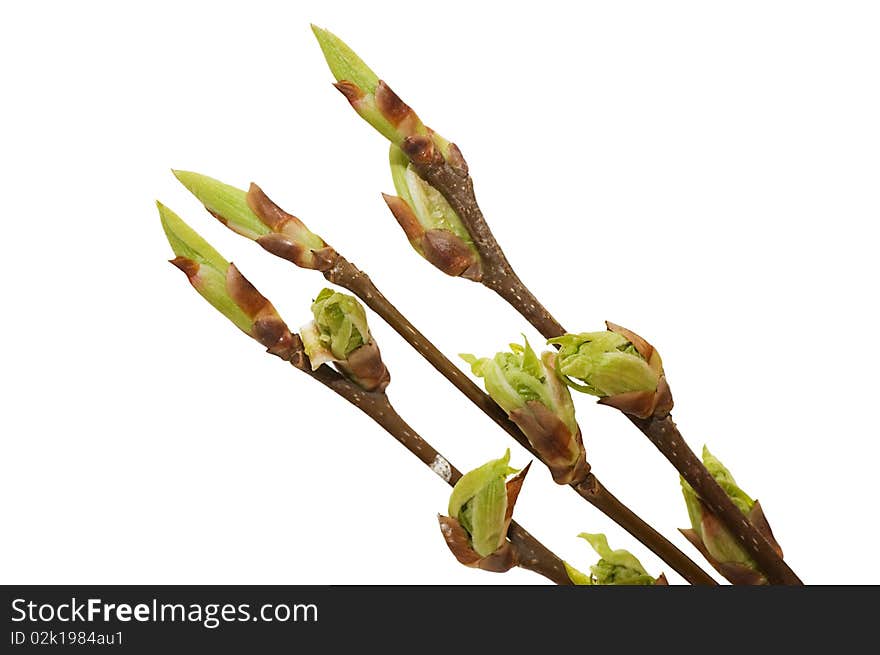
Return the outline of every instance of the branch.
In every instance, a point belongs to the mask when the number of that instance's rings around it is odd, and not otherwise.
[[[294,345],[288,361],[296,368],[333,391],[371,418],[450,486],[454,486],[463,474],[425,440],[397,413],[384,391],[367,392],[325,364],[313,371],[298,337],[294,336]],[[558,585],[572,585],[562,560],[517,523],[512,521],[508,530],[508,538],[514,550],[517,566],[538,573]]]
[[[414,167],[421,177],[443,195],[457,213],[468,230],[483,262],[483,274],[482,283],[500,295],[547,339],[562,336],[566,331],[540,303],[516,275],[490,230],[476,201],[472,181],[465,165],[450,165],[436,150],[432,149],[429,156],[407,153]],[[626,414],[670,462],[718,516],[767,576],[768,581],[774,584],[799,585],[801,581],[764,536],[736,507],[681,436],[670,415],[666,414],[641,420]]]
[[[247,193],[206,176],[184,171],[175,171],[175,175],[205,206],[207,210],[232,230],[255,241],[266,250],[303,268],[321,271],[327,280],[349,290],[378,314],[446,378],[521,445],[543,462],[526,437],[506,413],[466,375],[448,359],[392,305],[366,275],[305,226],[301,220],[278,207],[255,183]],[[588,467],[584,477],[573,487],[577,493],[627,530],[692,584],[715,585],[715,581],[683,553],[629,510],[622,512],[621,506],[602,497],[604,489],[589,472]]]
[[[177,215],[161,203],[157,203],[163,229],[176,257],[170,262],[185,274],[189,282],[200,295],[244,333],[263,345],[268,352],[291,364],[334,391],[372,418],[451,487],[463,476],[396,413],[384,391],[390,379],[375,343],[370,337],[363,308],[353,299],[325,290],[312,306],[315,321],[304,328],[301,336],[290,331],[270,301],[264,296],[227,260]],[[496,571],[505,571],[516,565],[536,572],[561,585],[572,584],[564,563],[520,526],[509,522],[516,494],[505,510],[504,531],[495,535],[504,553],[503,567],[489,556],[477,561],[473,565]],[[517,494],[527,468],[519,475],[515,489]],[[328,349],[322,343],[325,329],[330,337]],[[329,368],[324,361],[334,361],[339,371]],[[338,330],[339,340],[332,338],[334,328]],[[356,332],[359,341],[352,346],[352,338]],[[312,253],[300,253],[309,262]],[[308,355],[313,355],[316,365],[314,369]]]
[[[482,260],[482,277],[479,282],[493,290],[519,311],[522,316],[546,338],[563,335],[565,331],[562,327],[517,276],[491,231],[475,199],[473,183],[466,166],[451,166],[437,151],[432,149],[433,155],[427,158],[409,158],[418,174],[445,197],[467,229]]]
[[[323,274],[327,280],[351,291],[382,318],[439,372],[470,400],[523,447],[540,460],[539,456],[520,429],[509,419],[505,411],[499,406],[466,375],[437,349],[429,339],[413,326],[379,290],[366,274],[337,253],[332,264]],[[593,505],[632,535],[692,584],[705,585],[717,584],[711,577],[674,545],[611,494],[591,472],[582,482],[570,485],[582,498]]]

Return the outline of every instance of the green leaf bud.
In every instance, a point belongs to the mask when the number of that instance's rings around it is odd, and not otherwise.
[[[579,537],[585,539],[601,558],[595,565],[591,566],[589,575],[582,573],[565,562],[565,566],[570,578],[575,585],[644,585],[665,584],[665,577],[655,578],[647,572],[637,558],[627,551],[622,549],[612,551],[604,534],[580,533]]]
[[[214,216],[233,231],[255,241],[266,250],[303,268],[326,270],[335,262],[336,253],[320,237],[309,230],[302,221],[278,207],[256,184],[252,184],[247,192],[204,175],[193,172],[174,170],[175,176],[205,207]]]
[[[548,340],[548,344],[558,345],[557,370],[567,385],[580,391],[600,397],[600,403],[615,407],[626,413],[645,418],[654,414],[668,413],[672,407],[672,400],[663,370],[662,361],[656,350],[646,341],[638,335],[612,323],[607,323],[608,329],[603,332],[568,334]]]
[[[545,352],[539,358],[526,339],[524,345],[510,344],[511,352],[499,352],[492,358],[478,358],[463,353],[462,358],[471,365],[472,372],[483,379],[487,393],[504,409],[525,435],[544,463],[548,465],[555,481],[561,484],[568,484],[582,480],[589,471],[579,428],[575,419],[574,406],[569,392],[556,373],[555,353]]]
[[[269,352],[288,360],[295,350],[295,339],[272,305],[238,270],[235,266],[226,260],[206,241],[171,210],[157,202],[163,229],[176,257],[170,262],[184,272],[192,285],[200,295],[241,330],[264,345]]]
[[[691,486],[682,477],[680,481],[691,527],[681,531],[689,540],[723,576],[735,584],[766,584],[767,580],[736,538],[700,498]],[[774,537],[759,502],[753,499],[739,487],[729,470],[704,446],[702,453],[703,464],[737,507],[755,526],[782,557],[782,551]]]
[[[388,372],[382,361],[379,350],[372,338],[369,329],[364,308],[355,297],[325,288],[319,293],[311,307],[314,321],[300,330],[304,348],[314,371],[324,363],[334,362],[343,373],[367,391],[381,391],[386,387],[390,379]]]
[[[448,275],[464,277],[476,281],[482,280],[481,259],[469,233],[457,214],[442,195],[419,176],[405,154],[396,146],[392,145],[390,151],[391,170],[397,196],[383,195],[387,205],[404,231],[413,248],[428,261]]]
[[[448,516],[440,516],[441,529],[449,547],[458,560],[467,565],[494,571],[505,571],[515,564],[515,556],[507,540],[507,533],[515,504],[527,471],[528,466],[512,479],[506,478],[519,471],[509,466],[510,454],[509,449],[502,458],[490,461],[462,476],[453,488],[448,505]]]

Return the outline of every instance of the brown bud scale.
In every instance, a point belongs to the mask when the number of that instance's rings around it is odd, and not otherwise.
[[[523,408],[515,410],[509,414],[510,419],[516,424],[525,435],[541,459],[549,468],[556,484],[567,484],[578,483],[585,479],[590,469],[587,463],[580,430],[574,435],[560,418],[539,401],[528,401]]]
[[[442,534],[450,550],[460,563],[470,567],[495,572],[505,572],[517,565],[516,553],[509,542],[505,541],[500,548],[486,557],[482,557],[471,547],[468,534],[456,519],[445,516],[438,516]]]
[[[364,344],[352,351],[344,362],[339,362],[338,366],[363,389],[370,392],[382,392],[390,382],[390,374],[383,362],[377,344],[372,339],[369,343]]]
[[[400,147],[410,160],[412,162],[419,165],[436,164],[443,161],[441,156],[435,147],[434,143],[430,136],[422,135],[407,136],[403,141]]]
[[[419,240],[424,236],[425,231],[411,207],[406,201],[399,197],[383,193],[382,196],[386,204],[405,233],[408,239],[412,242]]]
[[[348,101],[352,104],[364,97],[365,95],[364,91],[356,84],[347,80],[342,80],[333,84],[333,86],[345,96]]]
[[[191,280],[199,272],[200,264],[191,259],[179,256],[171,260],[168,261],[183,272]]]
[[[246,198],[247,205],[257,216],[262,222],[274,232],[283,232],[286,225],[290,222],[297,227],[305,228],[304,224],[296,217],[286,212],[271,200],[257,184],[251,182]]]
[[[420,122],[415,112],[381,79],[378,84],[374,95],[377,109],[401,134],[415,135]]]
[[[242,310],[245,314],[251,318],[255,318],[267,305],[270,305],[268,300],[243,276],[234,264],[230,264],[227,270],[226,277],[226,289],[232,299]]]
[[[472,267],[476,260],[474,253],[460,237],[451,232],[441,229],[430,229],[425,232],[421,242],[423,252],[426,259],[436,267],[448,275],[455,276],[461,275],[467,270]]]

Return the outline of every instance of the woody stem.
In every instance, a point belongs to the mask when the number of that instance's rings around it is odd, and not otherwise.
[[[384,392],[367,392],[324,364],[314,372],[300,345],[300,349],[295,350],[290,362],[298,369],[324,385],[355,406],[377,423],[450,486],[454,486],[462,474],[446,459],[401,418]],[[558,585],[572,585],[562,560],[516,522],[511,521],[508,531],[508,538],[516,554],[517,566],[538,573]]]
[[[472,181],[465,166],[452,166],[441,158],[435,158],[427,163],[412,162],[418,173],[443,195],[457,213],[468,230],[481,257],[484,274],[483,284],[499,294],[547,339],[558,337],[566,333],[562,326],[524,285],[515,273],[488,226],[476,201]],[[737,510],[726,494],[683,440],[669,416],[664,419],[631,419],[639,428],[661,451],[711,508],[720,507],[719,518],[755,560],[770,582],[778,584],[803,584],[759,531]],[[678,445],[674,452],[669,442],[673,434]]]
[[[488,226],[476,201],[472,181],[466,169],[453,167],[440,158],[435,158],[428,162],[412,162],[416,172],[444,196],[461,219],[480,254],[483,274],[480,282],[497,293],[520,312],[526,320],[545,336],[549,333],[559,336],[565,332],[562,327],[517,276]]]
[[[368,276],[340,255],[336,259],[332,267],[323,273],[327,280],[351,291],[382,318],[439,372],[470,400],[523,447],[540,460],[539,456],[520,429],[508,418],[506,412],[499,406],[441,352],[396,309],[372,282]],[[571,485],[575,492],[621,526],[692,584],[705,585],[718,584],[711,577],[681,551],[608,492],[590,472],[585,479],[579,483]]]
[[[777,553],[766,539],[736,506],[707,470],[691,448],[687,445],[670,415],[661,418],[655,417],[644,419],[628,416],[631,420],[675,467],[711,511],[739,541],[756,563],[771,584],[802,585],[802,581]]]

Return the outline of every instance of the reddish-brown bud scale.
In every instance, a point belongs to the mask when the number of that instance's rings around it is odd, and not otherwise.
[[[246,198],[247,205],[257,216],[260,220],[274,232],[282,232],[286,224],[291,222],[298,227],[305,228],[304,224],[296,217],[286,212],[267,196],[257,184],[251,182]]]
[[[285,360],[290,360],[296,347],[292,334],[282,319],[272,316],[255,320],[252,332],[255,339],[267,348],[268,352]]]
[[[226,273],[226,285],[227,291],[234,302],[251,318],[256,318],[267,305],[271,307],[269,302],[240,272],[234,264],[230,264]]]
[[[606,326],[609,331],[619,334],[628,340],[645,361],[660,375],[655,391],[639,391],[627,392],[604,397],[599,399],[598,403],[616,408],[626,414],[640,418],[657,417],[661,418],[667,416],[672,410],[674,403],[671,392],[663,371],[660,357],[655,348],[643,338],[632,331],[610,322],[606,320]]]
[[[256,239],[256,243],[272,254],[286,260],[301,266],[305,260],[306,252],[305,248],[279,233],[271,233]]]
[[[529,462],[518,474],[506,482],[507,503],[507,507],[505,515],[505,535],[511,521],[514,508],[526,476],[530,470],[531,462]]]
[[[298,266],[321,271],[325,271],[332,267],[338,257],[334,249],[318,238],[323,247],[309,250],[294,237],[298,230],[308,231],[304,224],[296,217],[286,212],[267,196],[258,185],[251,183],[246,199],[248,206],[266,226],[271,229],[272,233],[258,237],[255,241],[267,251],[279,257],[290,261]]]
[[[401,149],[413,163],[421,165],[443,163],[442,157],[436,149],[433,141],[430,136],[424,135],[406,136],[401,145]]]
[[[510,412],[509,417],[526,436],[544,463],[548,466],[555,482],[559,484],[568,484],[577,483],[585,479],[590,469],[585,456],[580,429],[574,436],[560,418],[539,401],[528,401],[524,407]]]
[[[342,80],[333,84],[334,87],[343,94],[350,103],[355,104],[356,101],[364,97],[365,93],[359,86],[352,82],[346,80]]]
[[[186,276],[191,280],[198,273],[200,266],[198,263],[186,257],[178,256],[171,260],[169,262],[185,273]]]
[[[388,207],[403,230],[410,241],[415,241],[420,239],[426,232],[410,206],[406,201],[399,197],[383,193],[382,196]]]
[[[294,343],[292,335],[287,326],[280,317],[272,304],[243,276],[234,264],[229,264],[226,275],[226,288],[231,298],[244,313],[254,320],[251,334],[259,342],[267,348],[269,352],[285,359],[290,357]]]
[[[471,547],[469,536],[458,520],[445,516],[438,516],[442,534],[451,552],[460,563],[470,567],[493,572],[505,572],[517,565],[516,553],[509,542],[505,541],[500,548],[486,557],[482,557]]]
[[[390,374],[383,361],[378,347],[373,340],[352,351],[344,362],[338,362],[338,366],[350,377],[354,378],[362,389],[371,392],[382,392],[390,382]]]
[[[432,229],[425,232],[422,241],[423,252],[428,261],[445,273],[452,276],[459,276],[476,262],[473,252],[460,237],[446,230]]]

